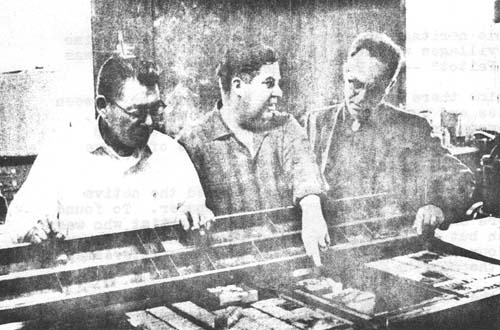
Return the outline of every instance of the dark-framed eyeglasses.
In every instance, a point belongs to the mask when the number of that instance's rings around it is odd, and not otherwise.
[[[111,103],[128,115],[129,115],[142,121],[146,119],[148,114],[153,117],[158,115],[159,111],[167,106],[165,104],[162,100],[157,100],[157,101],[145,104],[133,105],[127,107],[123,107],[113,100]]]

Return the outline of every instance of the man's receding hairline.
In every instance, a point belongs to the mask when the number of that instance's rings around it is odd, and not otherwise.
[[[357,56],[368,56],[370,59],[375,61],[381,64],[382,68],[382,77],[390,81],[392,78],[393,80],[393,75],[394,73],[389,72],[390,68],[390,64],[386,61],[384,61],[380,58],[371,54],[371,53],[368,49],[362,48],[355,53],[351,56],[348,57],[347,64],[352,63],[353,59]],[[346,71],[349,72],[349,64],[346,68]],[[364,49],[367,52],[360,54]]]
[[[377,56],[373,54],[373,52],[369,49],[365,47],[361,47],[355,50],[354,50],[349,54],[348,59],[352,58],[358,55],[362,52],[365,51],[367,56],[368,56],[371,58],[373,58],[384,64],[389,65],[389,62],[391,62],[391,59],[389,58],[385,58],[381,56]]]
[[[366,56],[375,61],[379,63],[388,69],[389,65],[390,64],[386,61],[384,61],[378,57],[373,55],[369,52],[369,50],[362,48],[364,49],[361,49],[357,52],[351,56],[349,56],[347,61],[348,61],[349,64],[352,60],[353,59],[358,56]],[[362,51],[366,51],[365,53],[361,53]]]

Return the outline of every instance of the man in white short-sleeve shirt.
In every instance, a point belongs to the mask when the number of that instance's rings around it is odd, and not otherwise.
[[[205,206],[205,198],[195,170],[184,149],[171,138],[153,131],[153,115],[164,106],[159,97],[157,69],[153,63],[133,58],[112,57],[105,62],[99,72],[96,101],[97,121],[91,128],[71,127],[59,135],[41,151],[30,172],[29,177],[15,197],[10,206],[3,232],[11,241],[38,243],[52,237],[58,238],[87,236],[145,228],[180,222],[185,228],[202,226],[214,216]]]

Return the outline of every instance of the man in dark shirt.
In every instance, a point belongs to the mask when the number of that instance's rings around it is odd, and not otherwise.
[[[280,74],[277,58],[273,49],[259,44],[239,45],[228,49],[218,69],[218,75],[221,88],[222,102],[197,125],[181,135],[180,142],[184,145],[197,169],[207,200],[207,205],[216,216],[240,212],[261,210],[292,205],[300,205],[302,212],[302,236],[307,253],[312,256],[315,263],[320,264],[318,247],[326,247],[329,243],[327,228],[321,210],[319,196],[322,192],[321,180],[306,134],[294,118],[277,110],[277,101],[283,95],[279,86]]]
[[[308,130],[324,179],[329,186],[328,197],[324,207],[327,220],[338,218],[337,205],[331,201],[341,198],[361,196],[379,196],[355,211],[351,219],[358,220],[363,217],[384,216],[395,214],[415,214],[415,227],[419,233],[428,228],[432,230],[438,226],[446,227],[447,223],[463,217],[469,204],[473,185],[473,176],[469,169],[442,147],[439,139],[431,136],[431,128],[427,121],[419,116],[402,111],[384,102],[384,97],[396,81],[402,62],[402,51],[387,35],[375,33],[365,33],[358,36],[350,48],[347,61],[344,67],[345,97],[344,103],[330,111],[309,115]]]

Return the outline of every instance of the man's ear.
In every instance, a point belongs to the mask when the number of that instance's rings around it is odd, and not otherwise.
[[[231,93],[240,96],[241,94],[241,90],[242,82],[240,78],[236,77],[231,80]]]
[[[96,110],[101,117],[105,116],[105,114],[108,103],[103,95],[97,95],[95,99],[95,106]]]

